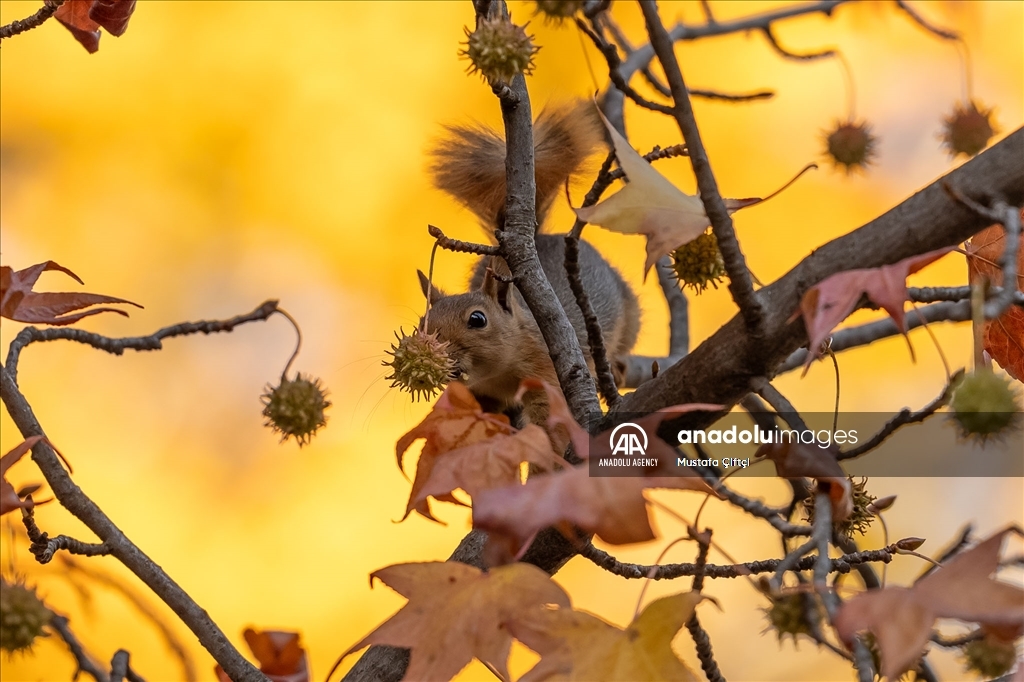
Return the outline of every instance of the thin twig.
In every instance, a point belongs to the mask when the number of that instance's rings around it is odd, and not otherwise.
[[[674,105],[672,112],[688,149],[702,202],[716,238],[730,279],[728,287],[745,320],[748,331],[755,341],[764,335],[764,304],[753,288],[751,277],[737,239],[731,218],[722,198],[696,123],[688,92],[672,45],[672,41],[661,20],[655,2],[642,2],[641,7],[653,48],[664,70],[673,94]]]
[[[126,680],[129,682],[144,682],[146,681],[132,669],[130,663],[130,655],[126,650],[120,649],[114,655],[111,662],[111,673],[110,682],[122,682]]]
[[[61,535],[51,538],[39,529],[34,519],[34,512],[33,508],[22,509],[22,520],[31,543],[30,550],[40,564],[47,564],[52,560],[56,552],[62,549],[70,553],[85,556],[102,556],[110,554],[110,548],[104,543],[87,543],[65,535]]]
[[[178,661],[182,669],[182,679],[188,682],[195,682],[198,678],[195,661],[182,640],[166,620],[150,603],[149,599],[120,579],[83,562],[77,561],[66,555],[60,555],[59,560],[69,574],[76,572],[120,594],[147,620],[158,630],[168,648]]]
[[[41,25],[47,20],[64,4],[65,0],[49,0],[34,14],[24,19],[14,21],[9,24],[0,27],[0,40],[6,39],[35,28]]]
[[[895,5],[908,15],[914,22],[927,31],[940,38],[948,40],[960,41],[962,38],[958,33],[937,27],[926,20],[904,0],[896,0]]]
[[[834,57],[837,52],[833,49],[829,49],[816,52],[799,54],[791,51],[783,47],[778,41],[773,31],[771,24],[762,27],[762,31],[769,43],[778,54],[784,58],[799,61],[810,61]]]
[[[756,377],[751,380],[751,388],[760,395],[791,428],[800,431],[808,431],[806,424],[792,403],[787,399],[764,377]]]
[[[619,577],[637,580],[649,578],[658,582],[697,575],[698,567],[696,563],[669,563],[649,565],[620,561],[606,552],[588,544],[580,551],[580,555],[587,558],[599,567]],[[783,559],[762,559],[743,563],[723,564],[708,563],[702,570],[706,578],[713,579],[744,578],[755,574],[776,572]],[[869,563],[876,562],[889,563],[896,554],[897,546],[893,544],[876,550],[861,550],[830,559],[829,572],[847,573]],[[817,556],[805,556],[787,565],[785,570],[797,572],[812,569],[817,560]]]
[[[447,237],[441,229],[432,225],[428,225],[428,233],[435,239],[440,247],[450,251],[456,252],[469,253],[486,256],[500,255],[500,250],[498,246],[494,245],[479,244],[455,239]]]
[[[72,679],[76,679],[81,673],[85,673],[93,677],[96,682],[110,682],[110,678],[106,672],[86,650],[70,628],[68,618],[55,614],[51,620],[50,626],[65,643],[74,659],[77,667]]]
[[[251,312],[225,320],[192,322],[187,322],[165,327],[147,336],[136,337],[112,338],[74,328],[65,328],[59,327],[43,329],[28,326],[20,332],[11,343],[6,362],[6,372],[16,384],[17,380],[17,366],[22,350],[32,343],[51,341],[60,339],[78,342],[115,355],[121,355],[125,350],[150,351],[162,349],[162,339],[199,333],[207,334],[229,332],[239,325],[255,321],[263,321],[278,311],[277,300],[268,300]]]
[[[698,657],[703,671],[709,682],[726,682],[715,659],[709,636],[700,623],[695,610],[686,624],[688,631],[694,641]],[[695,564],[695,571],[691,591],[700,592],[703,586],[707,556],[711,543],[712,530],[707,528],[697,535],[699,549]]]
[[[593,308],[588,294],[582,283],[579,261],[579,238],[570,234],[565,236],[564,266],[571,291],[583,316],[591,357],[593,361],[599,391],[609,407],[613,406],[621,399],[609,361],[601,327]]]
[[[923,422],[948,403],[952,394],[954,385],[962,374],[962,370],[953,375],[941,394],[933,401],[917,412],[912,412],[906,407],[887,422],[883,428],[865,442],[847,451],[843,451],[837,456],[838,460],[852,459],[862,455],[876,448],[902,426]]]

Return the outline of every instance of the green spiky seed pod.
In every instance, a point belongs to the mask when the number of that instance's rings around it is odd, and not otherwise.
[[[439,342],[436,332],[429,335],[417,329],[410,335],[395,333],[399,344],[393,345],[388,353],[392,356],[390,361],[383,362],[384,366],[391,367],[392,371],[385,379],[392,381],[391,387],[398,387],[410,393],[417,402],[421,398],[431,398],[449,382],[455,364],[448,354],[448,342]]]
[[[774,597],[770,607],[763,609],[772,627],[776,632],[779,642],[787,635],[791,636],[794,642],[799,634],[811,635],[811,624],[808,620],[808,599],[814,600],[812,596],[801,593],[793,593]],[[820,614],[820,605],[815,599],[810,608]]]
[[[497,17],[493,19],[481,18],[475,31],[466,30],[467,40],[465,49],[460,51],[460,55],[470,60],[469,74],[479,72],[490,85],[509,84],[514,77],[521,73],[531,74],[533,66],[533,57],[539,49],[533,44],[532,37],[526,33],[525,28],[514,24],[506,17]]]
[[[537,9],[535,14],[539,15],[543,15],[547,23],[561,24],[563,21],[572,17],[578,12],[582,10],[584,3],[582,0],[536,0]]]
[[[723,257],[714,234],[709,231],[672,251],[672,268],[682,287],[690,287],[698,294],[706,290],[709,283],[717,290],[718,284],[727,275]]]
[[[850,477],[853,512],[847,519],[833,524],[836,531],[850,539],[856,534],[864,535],[875,518],[875,511],[872,504],[877,498],[866,491],[867,478],[863,478],[859,481],[855,481]],[[815,498],[813,495],[802,501],[806,512],[808,522],[813,523],[814,515]]]
[[[319,379],[299,373],[293,381],[283,377],[281,384],[275,387],[268,385],[261,399],[264,404],[263,416],[266,418],[265,425],[282,434],[281,442],[286,441],[290,437],[294,437],[300,447],[309,443],[317,430],[326,425],[325,411],[331,404]]]
[[[977,673],[985,679],[991,679],[1000,677],[1010,671],[1016,661],[1016,648],[1014,643],[1000,640],[990,635],[980,639],[974,640],[964,645],[962,651],[965,667],[969,670]]]
[[[939,137],[952,158],[962,155],[969,157],[974,156],[984,149],[997,131],[992,117],[993,109],[980,109],[973,100],[965,105],[961,103],[956,104],[951,114],[943,119],[943,129]]]
[[[865,170],[871,164],[876,153],[877,138],[871,134],[871,127],[864,121],[858,122],[851,119],[845,122],[836,122],[834,129],[826,134],[826,151],[833,161],[836,168],[843,166],[848,174],[855,170]]]
[[[1020,415],[1020,407],[1017,395],[1009,379],[995,373],[989,368],[981,368],[963,377],[954,392],[950,404],[954,419],[963,437],[984,441],[1014,427]]]
[[[10,583],[0,578],[0,648],[10,654],[31,649],[36,639],[41,636],[47,636],[43,628],[51,622],[53,614],[38,597],[34,589],[18,582]]]

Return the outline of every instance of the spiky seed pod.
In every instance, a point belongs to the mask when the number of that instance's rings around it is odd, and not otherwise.
[[[808,607],[820,614],[820,604],[810,595],[802,593],[792,593],[771,597],[772,603],[770,607],[763,609],[772,627],[776,632],[779,642],[788,634],[795,641],[799,634],[811,635],[812,627],[808,619]],[[809,606],[809,598],[812,602]]]
[[[300,447],[310,442],[317,430],[326,425],[325,410],[331,406],[320,379],[299,373],[294,380],[283,378],[281,384],[275,387],[268,385],[260,399],[264,402],[263,416],[266,418],[265,425],[282,434],[281,442],[286,441],[290,437],[294,437]]]
[[[388,354],[392,356],[391,361],[384,361],[382,365],[392,367],[392,372],[385,379],[392,381],[391,387],[398,387],[410,393],[417,402],[421,397],[430,398],[447,384],[451,377],[455,364],[448,352],[448,342],[438,341],[437,333],[427,334],[416,328],[411,335],[395,333],[399,343],[392,346]]]
[[[975,439],[983,442],[991,437],[995,437],[1009,429],[1014,428],[1019,419],[1021,409],[1017,395],[1009,379],[995,373],[989,368],[980,368],[962,378],[955,390],[950,405],[954,419],[963,437]]]
[[[962,647],[962,652],[965,666],[968,670],[976,672],[985,679],[997,678],[1009,672],[1016,660],[1016,648],[1014,642],[1004,641],[989,635],[983,638],[969,642]]]
[[[35,590],[19,582],[10,583],[0,578],[0,648],[10,654],[30,649],[38,637],[45,636],[44,627],[51,622],[53,614],[38,597]]]
[[[877,137],[871,134],[871,127],[864,121],[856,121],[852,119],[843,122],[836,122],[833,130],[826,133],[826,151],[833,161],[836,168],[843,166],[848,174],[855,170],[864,170],[871,164],[876,153]]]
[[[714,234],[708,231],[695,239],[677,248],[671,253],[673,270],[682,287],[690,287],[697,293],[703,292],[710,283],[717,290],[718,284],[727,275],[723,257]]]
[[[951,114],[943,119],[943,129],[939,137],[952,159],[962,154],[971,158],[984,149],[997,131],[992,115],[994,110],[981,108],[972,100],[965,105],[961,103],[956,104]]]
[[[581,0],[536,0],[537,8],[535,15],[543,15],[546,23],[560,24],[566,19],[570,18],[583,9],[584,2]]]
[[[533,44],[533,37],[527,34],[524,27],[513,24],[507,17],[497,17],[493,19],[481,18],[475,31],[465,29],[467,37],[464,50],[460,51],[460,55],[470,60],[469,74],[479,72],[490,85],[507,84],[519,73],[532,73],[534,54],[540,49]]]
[[[875,517],[875,513],[871,507],[876,497],[867,492],[866,487],[867,479],[863,478],[859,481],[854,481],[853,477],[849,477],[853,507],[853,513],[844,521],[833,524],[835,531],[851,539],[856,534],[864,534],[870,526]],[[813,495],[802,501],[807,517],[807,521],[813,523],[815,502],[815,498]]]

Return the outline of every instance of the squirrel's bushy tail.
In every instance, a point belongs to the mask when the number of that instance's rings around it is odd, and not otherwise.
[[[446,137],[430,152],[433,159],[431,167],[435,186],[451,195],[477,215],[487,228],[492,229],[503,225],[506,196],[505,141],[497,132],[479,126],[449,126]],[[537,222],[539,226],[567,179],[604,140],[603,128],[592,102],[582,101],[574,104],[545,108],[534,123],[534,133]]]

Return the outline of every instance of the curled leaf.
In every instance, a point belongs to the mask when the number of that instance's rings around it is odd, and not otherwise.
[[[37,293],[32,290],[39,276],[46,271],[61,271],[82,284],[82,280],[70,270],[52,261],[47,261],[19,271],[13,271],[9,266],[0,266],[0,316],[19,322],[47,324],[57,326],[73,324],[85,317],[105,312],[113,312],[127,317],[127,312],[112,308],[96,308],[71,314],[66,314],[94,305],[106,303],[123,303],[143,308],[138,304],[120,298],[88,293]]]

